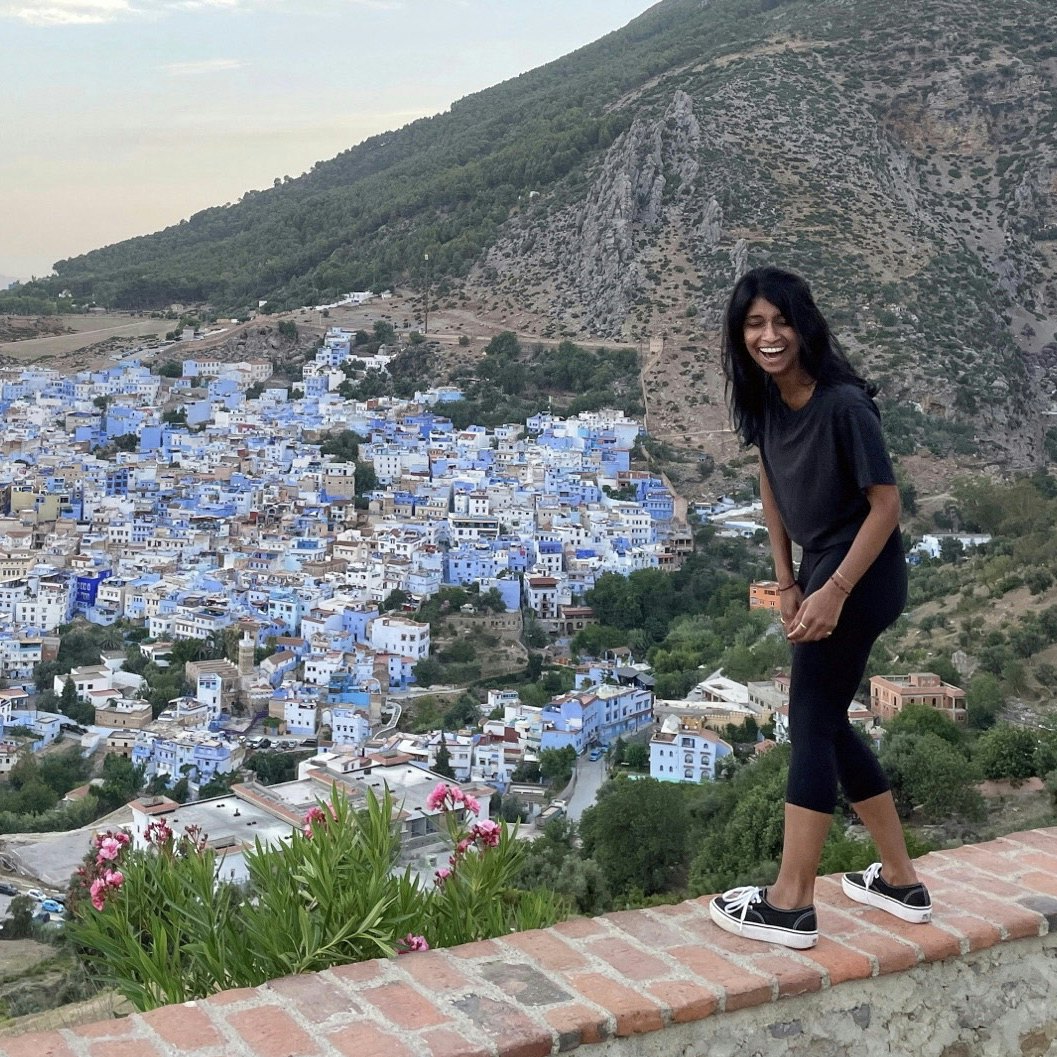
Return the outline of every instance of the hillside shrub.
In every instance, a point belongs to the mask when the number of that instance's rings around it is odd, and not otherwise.
[[[514,826],[476,818],[481,806],[457,787],[440,783],[430,795],[429,806],[441,809],[440,820],[452,849],[448,865],[437,871],[432,885],[423,884],[409,869],[395,871],[401,840],[393,827],[394,801],[388,790],[380,799],[368,789],[365,809],[356,812],[338,791],[307,813],[303,827],[277,846],[266,848],[259,841],[245,859],[249,878],[242,886],[223,878],[223,859],[200,831],[190,829],[178,838],[162,819],[148,826],[146,847],[133,849],[125,833],[100,834],[71,886],[67,933],[91,971],[109,982],[139,1010],[188,1001],[232,988],[254,986],[290,974],[322,971],[330,966],[458,944],[552,924],[566,916],[565,904],[551,893],[515,891],[511,886],[526,853]]]

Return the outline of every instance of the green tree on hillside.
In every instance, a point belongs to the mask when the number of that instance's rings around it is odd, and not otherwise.
[[[614,894],[623,895],[637,889],[647,896],[667,890],[680,882],[680,872],[685,866],[688,823],[683,796],[672,794],[672,787],[648,778],[634,782],[621,778],[604,785],[596,803],[585,811],[580,822],[583,854],[597,863],[609,888]]]

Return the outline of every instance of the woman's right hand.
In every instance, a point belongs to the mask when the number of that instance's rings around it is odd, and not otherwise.
[[[780,593],[780,607],[781,621],[787,635],[792,628],[795,616],[799,611],[803,601],[803,592],[798,583]]]

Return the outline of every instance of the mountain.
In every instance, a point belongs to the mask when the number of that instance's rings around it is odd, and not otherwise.
[[[20,296],[52,296],[62,287],[116,306],[142,308],[180,300],[236,310],[263,298],[285,307],[318,302],[350,289],[421,282],[427,252],[437,297],[468,301],[500,316],[519,314],[546,334],[641,341],[648,406],[672,438],[711,433],[725,424],[715,350],[717,324],[731,283],[745,267],[772,261],[805,273],[850,352],[879,384],[896,451],[970,457],[1002,467],[1032,465],[1057,455],[1057,430],[1048,434],[1048,413],[1057,387],[1057,11],[1049,1],[1010,0],[998,5],[962,0],[795,0],[663,0],[623,29],[549,65],[455,103],[447,113],[371,139],[293,179],[159,232],[56,263],[57,278],[19,287]]]

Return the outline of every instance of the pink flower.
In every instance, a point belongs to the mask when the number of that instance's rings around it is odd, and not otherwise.
[[[93,881],[90,887],[90,894],[93,907],[98,911],[102,911],[105,906],[106,898],[109,891],[118,889],[124,884],[124,875],[119,871],[107,870],[102,876]]]
[[[102,865],[104,861],[111,861],[116,860],[123,846],[115,837],[110,836],[106,836],[98,843],[98,853],[96,859],[97,865]]]
[[[421,951],[426,951],[431,948],[424,936],[411,934],[409,933],[399,942],[402,946],[397,949],[397,954],[403,954]]]
[[[471,831],[471,836],[480,841],[483,846],[490,847],[495,847],[499,844],[501,833],[501,828],[496,822],[486,819],[476,824]]]
[[[480,812],[480,802],[474,797],[467,794],[464,798],[463,802],[466,809],[474,815],[478,815]]]
[[[163,820],[155,820],[148,825],[145,834],[145,838],[148,843],[159,847],[168,843],[173,839],[173,832],[167,823]]]
[[[91,901],[94,908],[98,911],[103,911],[105,904],[105,894],[107,886],[104,878],[97,878],[90,886]]]

